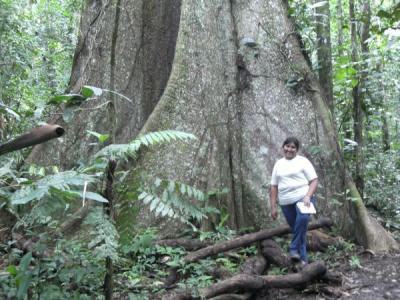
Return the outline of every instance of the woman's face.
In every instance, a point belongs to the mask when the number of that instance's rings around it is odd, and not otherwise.
[[[297,154],[297,149],[294,143],[290,143],[283,146],[284,157],[287,159],[293,159]]]

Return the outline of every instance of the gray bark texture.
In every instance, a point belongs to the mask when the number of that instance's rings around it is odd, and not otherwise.
[[[119,195],[120,206],[124,207],[116,217],[120,224],[121,236],[129,235],[138,224],[156,224],[170,234],[176,230],[168,220],[156,219],[144,208],[134,210],[134,192],[142,173],[186,182],[204,190],[228,188],[230,193],[217,199],[218,207],[230,214],[229,225],[235,228],[246,226],[264,228],[271,225],[268,196],[268,188],[273,165],[281,155],[281,144],[288,135],[297,136],[303,143],[302,153],[312,161],[319,175],[318,208],[320,214],[329,215],[347,236],[353,236],[361,241],[361,237],[355,235],[355,227],[360,227],[360,232],[366,232],[362,223],[358,223],[358,210],[354,208],[355,214],[349,213],[354,204],[345,197],[346,176],[338,149],[330,112],[320,95],[319,87],[301,52],[292,22],[288,17],[286,1],[276,0],[221,0],[217,1],[185,0],[181,1],[119,0],[115,1],[89,1],[82,17],[81,36],[77,49],[71,80],[71,91],[77,91],[83,85],[91,85],[114,90],[129,97],[132,102],[106,96],[87,104],[71,123],[65,124],[66,134],[62,142],[45,145],[31,156],[31,161],[44,162],[51,156],[64,167],[71,167],[81,159],[85,159],[95,151],[85,130],[113,134],[115,143],[127,142],[133,139],[138,133],[168,129],[177,129],[195,134],[199,139],[191,145],[172,144],[153,151],[142,153],[126,183],[132,190]],[[91,109],[110,100],[106,109]],[[377,248],[388,249],[394,245],[394,240],[384,246]],[[338,206],[334,206],[333,198],[342,203]]]

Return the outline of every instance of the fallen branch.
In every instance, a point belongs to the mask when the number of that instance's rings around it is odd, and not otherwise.
[[[343,237],[333,237],[319,230],[312,230],[307,233],[307,248],[311,251],[319,251],[323,252],[327,250],[330,246],[341,247],[343,241]]]
[[[253,275],[259,275],[263,273],[267,265],[267,262],[263,256],[259,255],[247,259],[241,266],[240,269],[240,273],[244,274]]]
[[[43,143],[52,139],[60,137],[64,134],[64,129],[57,125],[53,125],[47,124],[40,127],[32,129],[30,132],[23,134],[8,142],[0,145],[0,155],[1,155],[31,146]]]
[[[292,274],[272,276],[273,275],[261,276],[244,274],[240,274],[226,280],[218,282],[211,286],[203,289],[199,292],[201,297],[207,299],[214,297],[221,294],[230,293],[234,291],[255,291],[265,287],[274,288],[290,288],[302,286],[324,275],[326,271],[326,268],[324,264],[320,262],[314,262],[304,267],[301,272]]]
[[[268,229],[253,233],[243,235],[234,239],[209,246],[188,254],[182,259],[186,263],[190,263],[209,256],[213,256],[220,253],[225,252],[229,250],[241,247],[245,247],[250,245],[255,242],[262,240],[268,239],[274,236],[280,236],[291,232],[290,226],[282,226],[274,229]],[[323,227],[327,227],[332,226],[332,221],[327,218],[323,218],[314,223],[309,225],[309,230],[311,230]]]
[[[220,295],[209,299],[212,300],[246,300],[251,299],[251,298],[253,294],[251,293],[246,293],[242,294],[226,294]]]
[[[291,264],[290,258],[286,255],[282,249],[275,241],[271,239],[267,239],[267,240],[262,241],[261,245],[262,249],[262,253],[268,262],[272,264],[281,268],[288,268]]]

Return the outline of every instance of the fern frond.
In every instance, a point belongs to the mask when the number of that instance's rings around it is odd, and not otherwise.
[[[90,225],[92,229],[90,232],[91,239],[88,245],[89,248],[93,250],[96,259],[101,259],[111,257],[115,261],[119,259],[117,250],[119,246],[118,241],[119,236],[117,230],[115,226],[110,220],[103,212],[100,207],[89,214],[85,222],[86,225]]]
[[[22,188],[13,193],[10,199],[11,203],[15,205],[18,204],[25,204],[33,200],[41,200],[45,196],[51,193],[51,189],[62,191],[70,191],[71,187],[79,187],[83,186],[86,182],[91,183],[96,181],[95,176],[86,174],[79,173],[75,171],[67,171],[63,172],[60,172],[52,175],[48,175],[30,185],[23,186]]]
[[[154,183],[148,190],[142,189],[138,199],[148,206],[151,212],[152,212],[157,216],[167,217],[177,219],[187,224],[189,219],[193,219],[200,221],[207,217],[203,210],[203,205],[196,204],[196,201],[205,201],[207,198],[206,194],[192,186],[178,182],[156,178]]]
[[[192,134],[174,130],[166,130],[164,131],[152,132],[139,136],[128,144],[113,144],[106,147],[96,153],[95,158],[102,157],[107,157],[111,159],[126,159],[129,157],[134,157],[139,149],[144,146],[149,147],[161,144],[167,144],[175,140],[185,141],[190,140],[194,140],[197,138]]]

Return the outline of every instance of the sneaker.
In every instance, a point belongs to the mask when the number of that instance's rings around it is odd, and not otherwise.
[[[290,253],[290,257],[293,262],[297,262],[300,261],[300,256],[298,252],[294,250],[291,250]]]

